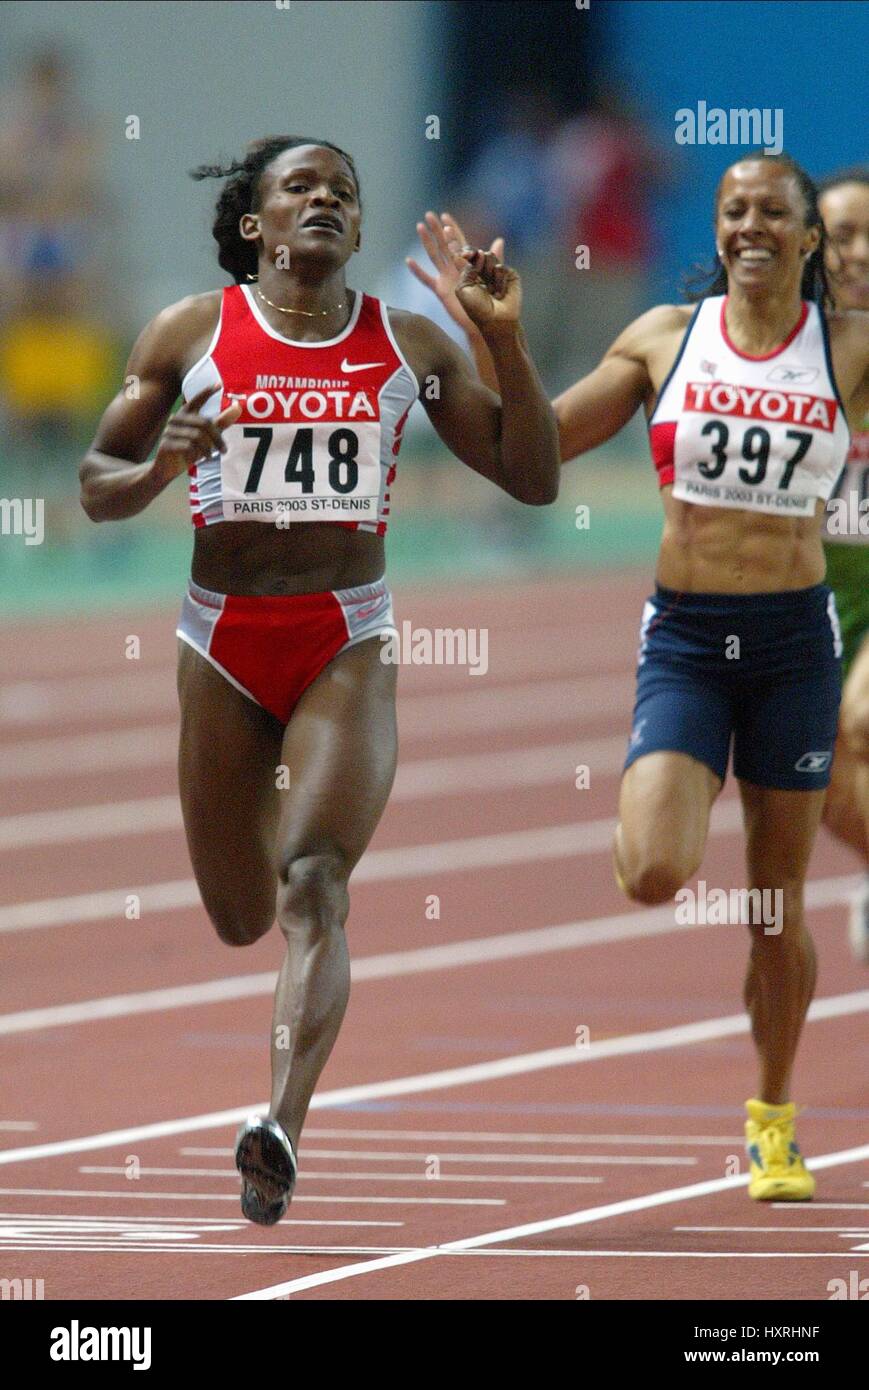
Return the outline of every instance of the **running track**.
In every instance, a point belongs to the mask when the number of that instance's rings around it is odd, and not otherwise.
[[[831,1278],[869,1277],[869,1023],[869,974],[852,963],[845,940],[845,902],[857,865],[823,833],[813,860],[809,902],[820,955],[819,995],[797,1064],[801,1139],[819,1177],[818,1199],[808,1206],[754,1206],[743,1191],[742,1101],[754,1091],[753,1055],[740,1002],[747,933],[738,926],[677,927],[672,907],[643,911],[621,898],[610,877],[609,838],[630,708],[637,626],[647,578],[630,572],[589,579],[398,593],[398,617],[419,626],[488,628],[489,672],[405,666],[400,675],[401,762],[395,793],[371,849],[354,875],[349,930],[355,973],[350,1009],[303,1134],[300,1183],[287,1220],[268,1231],[242,1221],[230,1148],[238,1121],[267,1097],[271,981],[282,947],[277,929],[253,948],[233,951],[217,942],[195,897],[178,811],[175,776],[174,609],[0,627],[0,1043],[4,1092],[0,1112],[0,1278],[43,1278],[46,1299],[576,1299],[826,1299]],[[701,878],[724,888],[743,884],[736,789],[729,783],[717,808]],[[141,638],[140,659],[125,658],[127,636]],[[590,787],[576,789],[577,765],[590,767]]]

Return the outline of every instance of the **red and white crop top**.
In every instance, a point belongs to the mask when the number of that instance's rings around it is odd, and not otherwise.
[[[244,406],[237,421],[223,429],[226,453],[215,451],[189,468],[189,497],[194,527],[229,521],[259,521],[282,525],[304,521],[326,521],[383,535],[387,529],[392,484],[405,420],[420,391],[417,379],[398,348],[383,302],[357,291],[350,322],[337,337],[323,342],[296,342],[282,336],[264,319],[252,287],[235,285],[223,289],[219,321],[207,352],[185,375],[181,391],[187,402],[212,383],[215,389],[200,412],[212,419],[236,400]]]

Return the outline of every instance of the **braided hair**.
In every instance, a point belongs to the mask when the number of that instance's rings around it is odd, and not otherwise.
[[[239,222],[244,214],[258,211],[260,204],[261,176],[269,164],[283,151],[300,146],[313,145],[333,150],[345,160],[352,173],[359,197],[359,179],[353,160],[344,150],[329,141],[299,136],[270,136],[253,141],[247,146],[243,160],[233,160],[228,164],[204,164],[190,171],[190,177],[196,180],[222,178],[227,180],[218,197],[212,234],[218,245],[218,259],[220,266],[232,276],[237,284],[256,277],[258,266],[257,242],[246,240],[240,235]]]
[[[806,205],[805,222],[806,227],[818,226],[821,239],[804,266],[801,283],[801,298],[815,301],[822,308],[832,308],[832,297],[824,266],[825,232],[818,205],[819,189],[803,168],[788,153],[768,154],[761,149],[742,156],[735,163],[756,162],[773,162],[784,166],[796,179]],[[727,272],[717,252],[712,263],[706,266],[696,266],[688,276],[683,277],[683,292],[688,303],[727,293]],[[716,191],[716,209],[720,198],[723,175]]]

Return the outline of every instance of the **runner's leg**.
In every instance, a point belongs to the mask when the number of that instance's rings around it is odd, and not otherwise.
[[[302,696],[286,728],[281,758],[289,769],[290,785],[283,802],[277,841],[278,921],[288,944],[276,991],[272,1041],[272,1102],[269,1114],[283,1126],[295,1148],[314,1087],[330,1053],[346,1009],[350,984],[350,963],[344,928],[350,905],[346,881],[370,841],[388,799],[394,777],[397,752],[395,709],[396,666],[381,662],[382,642],[374,637],[346,649],[333,659]]]
[[[700,866],[705,848],[711,808],[722,786],[718,777],[708,766],[688,754],[670,751],[656,751],[638,758],[629,766],[622,777],[614,851],[617,878],[628,896],[647,905],[667,902]]]
[[[249,945],[268,931],[275,919],[275,889],[274,848],[281,794],[277,789],[276,768],[281,761],[282,727],[277,719],[242,693],[193,648],[179,639],[178,691],[181,708],[181,728],[178,765],[180,794],[186,835],[195,876],[207,912],[221,940],[230,945]]]
[[[844,684],[840,717],[841,733],[854,764],[854,797],[852,805],[852,815],[864,833],[864,857],[869,858],[869,639],[865,639],[859,649]]]
[[[823,811],[823,823],[835,837],[855,850],[865,861],[869,863],[869,767],[861,767],[840,729],[836,742],[830,780]]]
[[[797,791],[765,788],[740,779],[747,845],[746,850],[749,887],[781,891],[781,915],[770,932],[762,925],[750,925],[751,947],[744,994],[760,1064],[758,1098],[770,1104],[785,1104],[789,1099],[792,1069],[802,1026],[815,989],[816,961],[813,941],[805,925],[803,894],[810,856],[823,808],[826,791]]]

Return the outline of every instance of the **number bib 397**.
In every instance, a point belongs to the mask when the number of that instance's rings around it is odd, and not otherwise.
[[[312,521],[376,519],[381,488],[380,423],[355,422],[351,427],[325,423],[317,424],[233,425],[223,432],[228,451],[221,458],[221,486],[223,517],[227,520]]]
[[[735,508],[784,516],[813,516],[818,499],[828,498],[841,471],[848,448],[848,429],[832,375],[825,343],[825,327],[815,304],[805,304],[799,325],[780,348],[762,357],[750,357],[735,348],[725,333],[723,296],[702,301],[687,331],[682,348],[650,422],[651,444],[661,486],[672,483],[674,497],[701,505]]]
[[[676,462],[673,495],[688,501],[794,515],[813,514],[817,495],[815,475],[800,466],[812,451],[821,452],[825,441],[816,439],[818,432],[831,433],[837,410],[836,400],[713,382],[687,382],[675,444]]]

